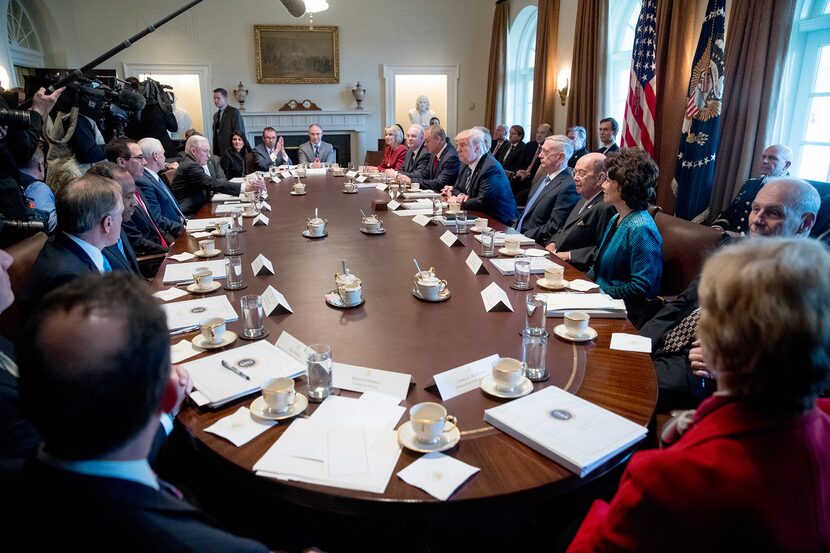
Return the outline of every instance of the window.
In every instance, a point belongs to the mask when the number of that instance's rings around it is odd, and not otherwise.
[[[606,93],[606,115],[613,117],[622,125],[625,114],[625,105],[629,89],[632,54],[636,27],[640,12],[641,0],[626,0],[611,3],[609,15],[608,52],[608,64],[606,81],[609,87]],[[621,32],[615,32],[614,29],[621,29]]]
[[[801,9],[796,12],[800,16],[795,23],[788,60],[788,78],[784,79],[782,98],[792,97],[791,110],[779,118],[783,131],[776,133],[779,139],[790,146],[794,151],[792,174],[801,178],[820,181],[830,181],[830,0],[802,0]]]
[[[538,13],[536,6],[527,6],[520,12],[508,33],[507,55],[506,104],[505,120],[497,123],[503,123],[509,125],[522,125],[527,132],[530,126],[532,113],[537,17]]]
[[[31,73],[30,68],[44,66],[41,43],[37,33],[36,27],[24,7],[19,0],[10,0],[8,5],[7,18],[7,24],[10,58],[16,70],[17,81],[19,85],[23,86],[23,76]],[[8,80],[4,85],[9,85]]]

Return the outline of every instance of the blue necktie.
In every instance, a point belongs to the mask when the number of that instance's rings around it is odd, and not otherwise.
[[[320,155],[319,154],[319,145],[315,145],[314,149],[315,159],[319,159]]]
[[[101,259],[103,259],[103,272],[106,273],[112,272],[112,268],[107,258],[105,256]],[[120,245],[120,239],[119,241],[119,247]]]
[[[516,229],[519,232],[521,232],[522,223],[527,215],[531,210],[536,201],[543,190],[549,184],[551,180],[548,175],[542,182],[528,202],[522,215],[517,224]]]
[[[123,243],[121,238],[119,238],[117,242],[117,246],[122,255],[126,258],[126,255],[124,250]]]

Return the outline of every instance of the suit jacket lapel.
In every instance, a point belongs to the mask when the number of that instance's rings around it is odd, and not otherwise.
[[[55,242],[73,253],[93,271],[97,273],[99,269],[87,254],[75,241],[68,237],[62,232],[58,232],[55,236]]]

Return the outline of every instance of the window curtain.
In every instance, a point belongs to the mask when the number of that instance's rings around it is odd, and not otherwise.
[[[554,124],[555,103],[559,100],[557,88],[556,62],[558,29],[560,5],[559,0],[538,0],[538,11],[534,73],[533,106],[531,121],[532,129],[525,129],[531,137],[535,132],[536,127],[542,123]]]
[[[709,218],[714,219],[731,201],[743,182],[755,172],[758,161],[774,125],[774,111],[778,107],[779,91],[796,8],[797,0],[733,0],[728,23],[726,49],[724,100],[715,175],[709,209]]]
[[[506,97],[505,93],[506,79],[506,68],[508,25],[509,16],[507,0],[500,0],[495,4],[495,9],[492,29],[486,99],[485,124],[492,132],[497,124],[504,119],[506,109]]]
[[[578,125],[586,127],[586,146],[589,150],[593,149],[600,118],[605,108],[605,95],[608,24],[608,0],[579,0],[578,6],[574,41],[570,88],[568,99],[567,127]]]
[[[658,67],[657,76],[657,89],[655,125],[656,136],[654,158],[659,167],[660,173],[657,190],[657,203],[666,214],[673,214],[675,206],[675,195],[671,185],[674,175],[684,116],[690,70],[700,27],[695,21],[694,15],[700,2],[706,3],[706,0],[657,0],[657,29],[656,62]]]

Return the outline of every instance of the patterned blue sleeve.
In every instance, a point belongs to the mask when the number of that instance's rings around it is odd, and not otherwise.
[[[662,239],[650,215],[646,214],[648,220],[644,217],[630,229],[627,251],[617,253],[629,256],[630,279],[626,282],[616,281],[614,285],[608,287],[603,290],[613,297],[622,299],[638,297],[647,298],[658,294],[662,273]]]

